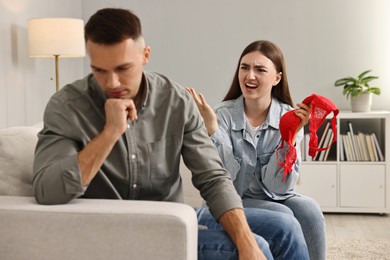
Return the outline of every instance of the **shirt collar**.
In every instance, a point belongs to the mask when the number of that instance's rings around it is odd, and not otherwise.
[[[243,95],[241,95],[235,100],[234,101],[233,116],[232,129],[236,131],[242,130],[245,129],[246,123],[246,119],[244,109],[244,100]]]
[[[144,109],[146,106],[147,101],[150,94],[150,85],[148,79],[147,81],[147,77],[144,72],[142,76],[141,85],[139,91],[142,91],[139,105],[138,109]]]
[[[279,125],[280,119],[282,115],[283,111],[282,110],[282,104],[278,99],[274,98],[272,98],[271,105],[267,118],[268,125],[276,129],[279,129]]]
[[[242,94],[241,96],[237,98],[234,102],[233,116],[233,120],[232,129],[236,131],[237,131],[245,129],[247,122],[246,123],[246,118],[244,110],[244,99]],[[262,129],[264,129],[270,126],[276,129],[279,129],[279,126],[280,118],[282,114],[282,106],[280,101],[275,98],[272,98],[271,103],[270,109],[267,116],[266,120],[263,125]]]

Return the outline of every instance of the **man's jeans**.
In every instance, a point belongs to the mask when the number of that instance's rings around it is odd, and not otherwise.
[[[287,259],[291,260],[296,259],[300,260],[309,259],[308,251],[301,228],[297,220],[293,216],[286,214],[262,209],[250,208],[245,208],[244,211],[251,229],[261,249],[268,259]],[[232,259],[238,259],[237,251],[233,243],[220,224],[218,224],[212,216],[207,208],[196,209],[199,225],[207,226],[208,230],[200,230],[198,237],[198,259],[216,260],[221,259],[225,260]]]

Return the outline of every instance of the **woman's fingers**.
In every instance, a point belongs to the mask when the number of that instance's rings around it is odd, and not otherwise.
[[[202,105],[207,106],[208,105],[203,95],[204,94],[199,93],[199,96],[198,94],[201,103]]]
[[[198,96],[194,88],[190,88],[188,87],[186,88],[187,90],[191,95],[198,106],[202,104],[201,100]]]

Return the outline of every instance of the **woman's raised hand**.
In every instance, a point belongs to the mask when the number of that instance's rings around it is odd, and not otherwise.
[[[208,132],[209,137],[210,136],[218,130],[217,116],[212,108],[206,101],[203,95],[199,93],[200,94],[197,94],[194,88],[186,88],[193,98],[198,108],[203,119]]]

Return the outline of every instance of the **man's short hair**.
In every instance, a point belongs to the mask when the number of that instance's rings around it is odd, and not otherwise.
[[[84,37],[86,42],[89,40],[95,43],[102,44],[109,44],[107,45],[118,43],[126,39],[131,39],[136,40],[142,36],[142,31],[140,19],[136,15],[130,11],[125,9],[115,8],[106,8],[104,9],[98,10],[95,14],[91,16],[85,27]]]

